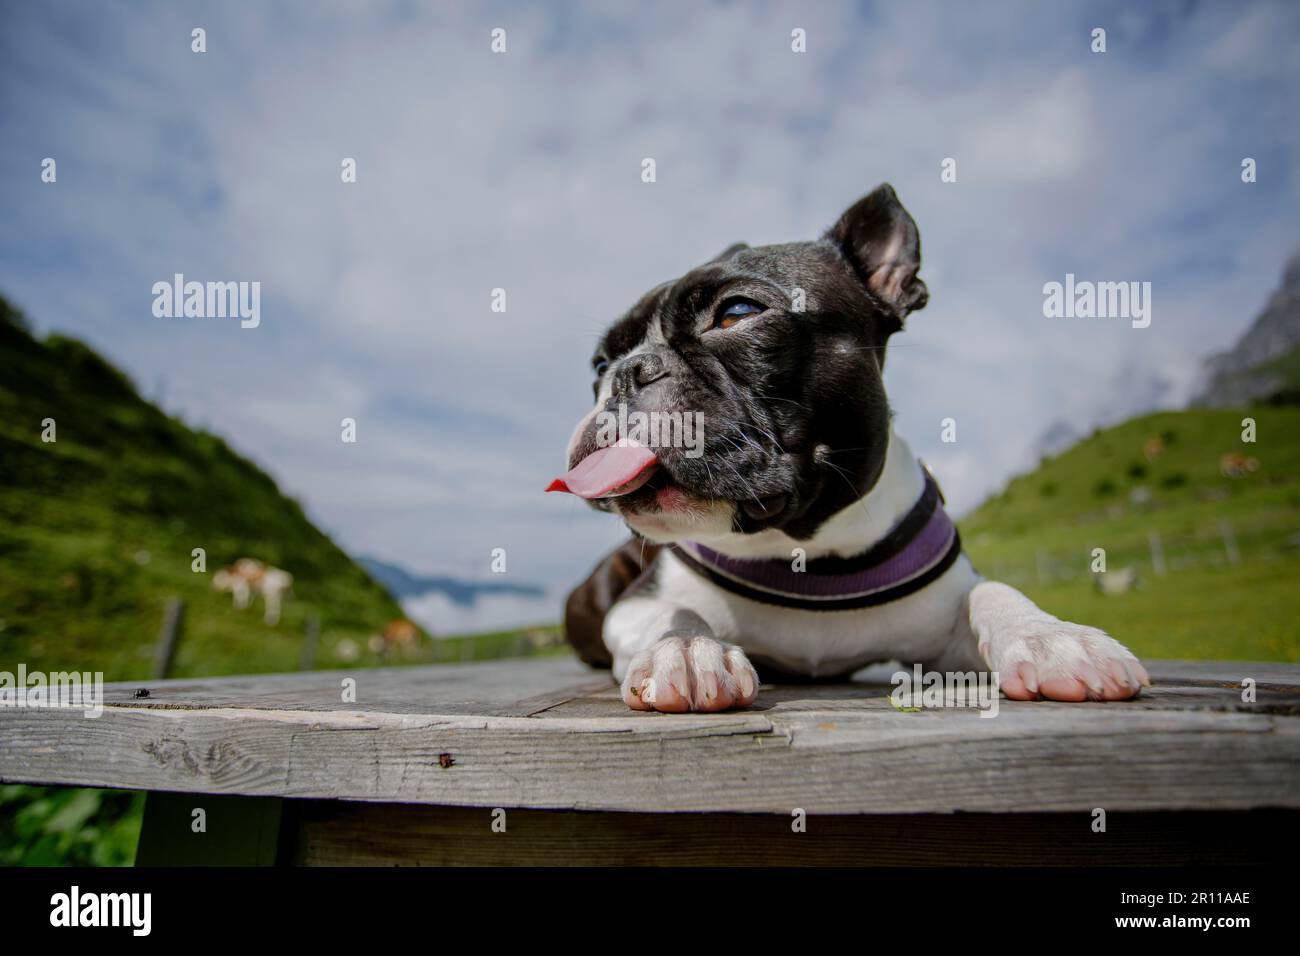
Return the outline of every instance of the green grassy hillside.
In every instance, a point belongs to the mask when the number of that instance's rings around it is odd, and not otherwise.
[[[186,601],[185,627],[173,673],[178,676],[297,669],[306,616],[316,613],[322,622],[318,665],[341,663],[330,650],[341,638],[356,641],[366,664],[365,638],[402,613],[395,600],[308,520],[299,504],[281,494],[272,479],[213,435],[193,430],[142,399],[125,376],[81,342],[53,335],[40,342],[27,332],[22,317],[0,297],[0,668],[103,670],[107,680],[148,677],[166,598],[177,595]],[[260,601],[245,612],[233,609],[230,595],[213,592],[210,573],[242,556],[256,557],[294,573],[295,585],[278,627],[263,624]],[[206,550],[207,574],[191,570],[194,548]],[[56,442],[41,440],[46,419],[54,419]]]
[[[1101,626],[1143,656],[1300,661],[1300,407],[1256,406],[1246,410],[1197,410],[1149,415],[1097,433],[1016,480],[959,524],[968,551],[981,573],[1014,584],[1055,615]],[[1105,548],[1108,572],[1128,567],[1138,570],[1138,586],[1125,593],[1104,596],[1095,588],[1090,574],[1093,548]],[[1220,455],[1232,452],[1256,461],[1256,469],[1233,479],[1220,474]],[[1150,534],[1156,533],[1164,554],[1165,574],[1155,573]],[[1242,442],[1242,418],[1255,418],[1258,438],[1254,444]],[[1145,453],[1147,441],[1159,437],[1164,449],[1151,461]],[[1224,530],[1236,544],[1236,564]]]

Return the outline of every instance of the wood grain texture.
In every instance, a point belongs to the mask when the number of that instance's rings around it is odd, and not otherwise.
[[[611,686],[608,674],[591,670],[570,657],[561,657],[421,667],[323,671],[195,680],[181,679],[105,685],[106,703],[147,708],[349,711],[396,714],[524,716],[587,689],[604,690]],[[341,683],[348,677],[356,681],[356,703],[344,702]],[[135,697],[141,689],[149,691],[146,699]]]
[[[0,708],[0,781],[192,792],[480,807],[789,814],[796,806],[814,814],[1004,812],[1207,810],[1300,806],[1300,667],[1238,663],[1147,662],[1158,685],[1135,702],[1119,704],[1002,703],[997,718],[961,709],[895,711],[880,672],[866,672],[854,683],[765,686],[755,709],[715,715],[659,715],[628,712],[608,678],[567,658],[356,672],[359,702],[345,705],[339,692],[344,672],[150,683],[148,699],[134,699],[139,684],[109,685],[104,716],[89,720],[76,711]],[[1258,700],[1244,704],[1237,683],[1246,676],[1258,681]]]

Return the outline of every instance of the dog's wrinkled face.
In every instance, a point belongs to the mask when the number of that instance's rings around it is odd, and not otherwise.
[[[593,358],[595,407],[579,424],[568,449],[569,472],[551,486],[587,497],[595,507],[620,513],[634,531],[659,542],[778,528],[795,539],[809,540],[824,521],[870,490],[884,463],[890,415],[881,377],[886,342],[908,313],[925,305],[926,287],[916,276],[920,261],[918,230],[886,184],[850,208],[822,240],[754,248],[739,245],[677,279],[654,288],[606,332]]]

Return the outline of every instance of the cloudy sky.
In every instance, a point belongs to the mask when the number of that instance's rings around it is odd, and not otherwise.
[[[145,393],[188,421],[217,431],[271,472],[344,547],[423,571],[485,578],[492,548],[507,548],[509,576],[562,590],[623,534],[612,519],[540,490],[562,462],[565,439],[590,400],[587,360],[600,330],[646,290],[740,239],[754,244],[814,237],[877,182],[891,181],[920,225],[931,303],[893,343],[886,377],[900,430],[931,464],[960,513],[1035,459],[1040,436],[1056,421],[1081,429],[1186,398],[1202,356],[1231,344],[1263,302],[1300,237],[1300,6],[1290,3],[625,4],[536,5],[417,3],[54,3],[7,5],[0,43],[0,287],[39,327],[80,335],[126,368]],[[260,281],[261,327],[242,330],[236,321],[154,318],[151,285],[180,272],[190,279]],[[1153,322],[1044,318],[1042,286],[1070,272],[1084,280],[1152,282]],[[341,418],[358,420],[357,444],[339,441]],[[58,183],[40,182],[42,158],[57,159]],[[940,443],[942,418],[957,419],[958,442]],[[341,183],[342,158],[357,159],[358,182]],[[1241,182],[1242,158],[1257,160],[1258,183]],[[491,312],[491,289],[507,289],[507,312]],[[641,182],[642,158],[656,159],[658,182]],[[191,52],[192,28],[206,29],[207,53]],[[507,53],[490,51],[492,28],[505,29]],[[1105,54],[1090,51],[1093,28],[1107,30]],[[941,162],[956,159],[958,182],[941,182]],[[807,53],[791,52],[792,29],[806,30]]]

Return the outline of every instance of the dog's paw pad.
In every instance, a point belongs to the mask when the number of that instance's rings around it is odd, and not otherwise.
[[[1107,701],[1131,699],[1139,694],[1143,686],[1150,686],[1150,677],[1137,658],[1121,644],[1099,629],[1046,617],[1005,628],[980,645],[980,650],[991,669],[997,672],[1002,693],[1012,700]]]
[[[639,653],[632,659],[622,685],[622,696],[630,708],[638,710],[654,710],[671,713],[719,711],[751,704],[756,699],[759,684],[756,672],[739,647],[722,643],[711,637],[700,635],[668,635]]]

